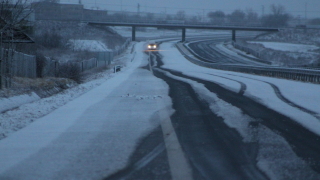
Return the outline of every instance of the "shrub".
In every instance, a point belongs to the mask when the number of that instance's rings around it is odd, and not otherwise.
[[[262,18],[262,22],[263,26],[270,27],[282,27],[287,26],[288,20],[289,22],[290,16],[288,14],[284,14],[274,15],[270,14],[272,15],[267,15]]]
[[[59,68],[59,77],[68,78],[73,80],[77,82],[77,83],[81,83],[82,81],[82,75],[81,70],[77,63],[64,63],[66,64],[61,64]]]
[[[50,48],[58,48],[62,46],[62,43],[63,37],[55,31],[47,31],[42,34],[37,36],[36,37],[36,42],[45,47]]]

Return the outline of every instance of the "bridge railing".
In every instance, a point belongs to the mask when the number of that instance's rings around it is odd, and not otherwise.
[[[157,20],[134,20],[128,19],[120,20],[112,18],[108,19],[82,19],[81,21],[85,23],[91,23],[89,22],[96,23],[123,23],[130,24],[153,25],[191,25],[207,27],[217,26],[218,27],[252,27],[261,28],[265,27],[260,24],[254,24],[248,25],[240,24],[226,23],[218,25],[208,22],[192,22],[186,21],[177,23],[173,23],[165,21]]]

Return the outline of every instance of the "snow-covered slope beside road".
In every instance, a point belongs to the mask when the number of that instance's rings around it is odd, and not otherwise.
[[[19,107],[21,105],[35,101],[40,99],[40,97],[35,93],[33,92],[29,94],[25,94],[17,96],[6,98],[0,98],[0,103],[1,101],[0,108],[0,113],[11,109],[14,108]]]
[[[94,40],[87,40],[71,39],[73,40],[69,40],[68,47],[74,51],[85,51],[96,52],[111,51],[102,41]]]
[[[314,45],[295,44],[291,43],[272,42],[252,41],[248,41],[248,43],[258,44],[262,44],[265,48],[268,48],[281,51],[298,52],[308,52],[319,49],[320,48]]]

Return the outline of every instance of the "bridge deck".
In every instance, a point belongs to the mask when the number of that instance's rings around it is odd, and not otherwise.
[[[279,31],[279,29],[277,28],[256,27],[250,27],[230,26],[222,26],[202,25],[197,25],[177,24],[166,24],[146,23],[133,23],[113,22],[86,22],[89,24],[107,25],[110,26],[127,26],[144,27],[169,28],[184,29],[182,28],[189,29],[207,29],[226,30],[232,30],[251,31]]]
[[[177,24],[167,24],[147,23],[137,23],[117,22],[87,22],[85,23],[96,25],[117,26],[127,26],[132,27],[132,40],[135,41],[135,35],[136,27],[148,27],[163,28],[178,29],[182,29],[182,42],[186,41],[185,40],[186,34],[186,29],[202,29],[223,30],[231,30],[232,32],[232,40],[236,42],[236,31],[261,31],[276,32],[280,30],[276,28],[255,27],[247,27],[227,26],[222,26],[202,25],[197,25]]]

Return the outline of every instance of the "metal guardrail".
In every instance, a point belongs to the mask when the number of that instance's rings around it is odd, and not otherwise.
[[[186,25],[205,26],[209,26],[207,27],[215,26],[220,27],[218,26],[227,27],[241,27],[260,28],[275,28],[273,27],[267,27],[260,25],[249,25],[237,24],[227,23],[221,24],[219,25],[208,22],[194,22],[186,21],[174,23],[175,22],[168,22],[165,20],[149,20],[141,19],[137,20],[127,19],[121,20],[112,18],[106,19],[96,19],[85,18],[81,19],[82,24],[83,23],[98,22],[104,23],[102,22],[111,23],[123,23],[142,24],[150,24],[169,25]]]
[[[278,67],[258,66],[243,65],[223,64],[219,64],[206,62],[202,61],[194,56],[182,43],[178,43],[176,46],[181,53],[182,53],[184,57],[193,63],[202,66],[216,69],[230,71],[239,72],[258,75],[281,78],[300,81],[307,82],[316,83],[320,83],[320,70],[312,69],[289,68]]]

